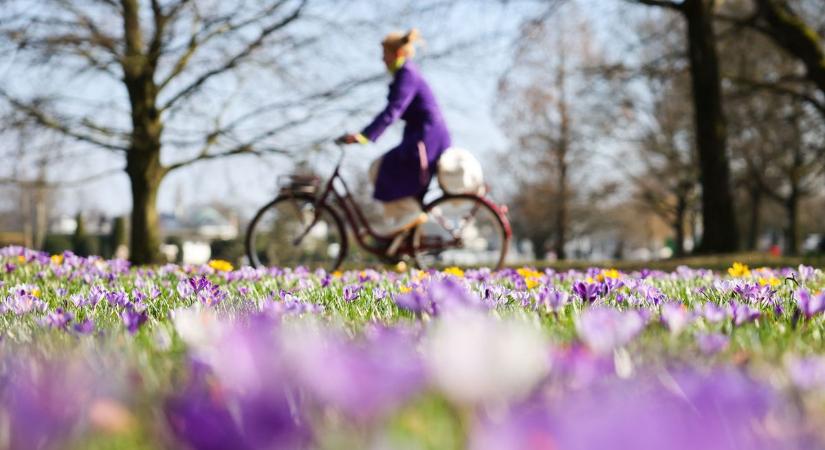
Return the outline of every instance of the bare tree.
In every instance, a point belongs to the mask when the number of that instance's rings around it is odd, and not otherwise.
[[[685,97],[690,88],[686,73],[681,76],[650,80],[652,104],[643,125],[643,130],[636,147],[641,165],[640,170],[630,176],[634,186],[634,196],[643,208],[655,214],[671,226],[674,243],[674,256],[685,255],[685,240],[688,235],[691,214],[698,204],[698,168],[690,114],[686,112],[686,104],[678,100]]]
[[[3,134],[6,138],[4,148],[0,150],[0,157],[7,161],[8,177],[0,177],[0,185],[10,188],[16,204],[14,225],[21,233],[23,245],[32,248],[42,248],[47,233],[55,198],[56,186],[48,180],[49,165],[62,155],[61,146],[63,139],[58,135],[39,135],[38,130],[28,125],[18,116],[10,116],[3,126]],[[59,148],[54,152],[44,152],[40,150],[44,148]]]
[[[702,237],[698,252],[723,252],[736,250],[738,246],[737,229],[726,141],[726,120],[724,114],[720,72],[716,44],[717,37],[714,28],[714,12],[718,2],[714,0],[630,0],[640,4],[662,7],[682,15],[687,25],[687,51],[691,78],[697,148],[700,172],[700,182],[702,189]]]
[[[800,218],[799,204],[805,199],[821,191],[822,177],[825,170],[825,146],[821,121],[799,102],[787,96],[764,95],[751,98],[749,104],[741,105],[737,112],[742,121],[736,137],[738,154],[744,163],[743,176],[749,179],[753,189],[757,189],[768,198],[778,203],[785,210],[785,246],[789,255],[799,252]]]
[[[724,32],[725,36],[720,42],[720,52],[725,55],[723,67],[728,83],[728,116],[730,120],[731,150],[738,163],[740,184],[748,191],[751,207],[748,235],[749,247],[753,247],[758,233],[762,199],[773,200],[784,210],[785,250],[793,255],[799,251],[800,219],[799,204],[821,189],[825,167],[822,117],[817,111],[817,87],[804,77],[803,68],[794,56],[771,44],[771,37],[734,21]],[[749,3],[742,1],[728,5],[723,17],[741,16]]]
[[[567,9],[565,13],[525,23],[518,41],[514,62],[500,80],[496,113],[504,131],[511,140],[513,148],[505,157],[510,165],[518,167],[516,184],[518,188],[512,200],[516,214],[522,221],[516,220],[516,229],[531,239],[536,256],[542,256],[547,241],[551,239],[553,252],[561,259],[566,257],[565,246],[571,236],[571,221],[577,197],[586,189],[573,186],[574,175],[571,170],[587,157],[584,152],[589,125],[597,123],[598,113],[586,96],[595,93],[595,88],[587,83],[586,65],[595,63],[587,25],[574,10]]]
[[[778,46],[797,59],[805,68],[804,77],[816,86],[820,93],[820,99],[810,96],[803,97],[825,114],[825,102],[822,98],[825,93],[825,39],[823,33],[825,10],[821,2],[813,1],[803,1],[789,2],[785,0],[755,0],[755,9],[753,15],[743,21],[772,39]]]
[[[294,55],[331,31],[317,15],[313,17],[308,0],[273,0],[225,2],[214,0],[45,0],[34,4],[27,0],[8,0],[0,12],[0,43],[3,53],[17,52],[18,73],[41,77],[40,89],[0,86],[0,95],[13,110],[21,112],[42,128],[56,131],[91,149],[108,151],[121,159],[131,184],[132,206],[130,233],[131,259],[138,264],[158,261],[160,240],[156,202],[160,184],[168,174],[200,161],[242,154],[285,153],[285,149],[273,140],[285,130],[309,119],[315,106],[381,74],[373,73],[358,79],[329,78],[335,82],[306,84]],[[267,73],[272,87],[282,94],[271,99],[245,99],[233,88],[263,72]],[[68,92],[47,81],[49,76],[68,75],[86,78],[85,93]],[[303,114],[297,114],[291,106],[302,105]]]

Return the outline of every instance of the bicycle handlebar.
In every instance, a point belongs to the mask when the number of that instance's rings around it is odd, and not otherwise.
[[[340,138],[339,138],[334,141],[340,151],[340,156],[336,165],[336,173],[342,164],[345,156],[345,147],[346,143]]]

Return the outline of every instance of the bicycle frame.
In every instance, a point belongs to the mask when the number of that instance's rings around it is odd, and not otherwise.
[[[366,242],[366,238],[370,237],[381,243],[390,243],[397,235],[382,235],[374,230],[365,216],[362,209],[353,198],[346,182],[339,171],[345,156],[344,147],[339,145],[341,155],[331,175],[320,193],[316,196],[315,205],[325,204],[330,207],[337,206],[337,210],[343,213],[346,224],[353,229],[356,241],[359,246],[371,254],[381,257],[387,257],[385,246],[371,246]],[[506,216],[506,210],[500,207],[485,197],[469,194],[450,195],[446,193],[433,201],[445,198],[465,198],[469,196],[475,197],[492,209],[499,216],[505,232],[506,240],[510,240],[512,233],[510,223]],[[402,254],[412,255],[414,250],[412,239],[407,239],[397,250],[397,254]],[[317,219],[310,224],[304,234],[308,233],[317,221]],[[340,188],[335,185],[337,180],[340,184]],[[296,240],[301,241],[302,236]]]
[[[387,243],[397,236],[393,235],[382,235],[374,230],[365,216],[362,209],[353,198],[346,182],[341,175],[340,170],[345,154],[344,147],[339,145],[341,155],[329,179],[325,184],[324,188],[316,198],[316,205],[325,203],[331,206],[336,206],[339,211],[343,213],[345,221],[353,230],[357,244],[366,251],[377,256],[386,256],[384,246],[371,246],[366,241],[366,237],[370,237],[380,242]],[[398,250],[398,254],[410,254],[412,249],[408,244],[401,246]],[[340,182],[341,188],[336,188],[336,181]]]

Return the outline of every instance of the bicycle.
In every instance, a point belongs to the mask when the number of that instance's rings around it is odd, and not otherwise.
[[[427,222],[397,234],[383,235],[375,231],[354,199],[340,171],[346,153],[341,143],[336,142],[341,153],[331,177],[322,185],[320,177],[293,174],[279,179],[280,189],[278,195],[256,213],[248,227],[245,245],[250,263],[257,268],[265,266],[323,268],[330,272],[339,269],[349,250],[348,224],[358,246],[388,263],[409,260],[421,269],[447,265],[465,265],[488,266],[494,269],[500,268],[504,262],[511,237],[511,230],[505,207],[498,206],[485,196],[473,194],[452,194],[444,193],[431,201],[422,201],[423,210],[428,214]],[[371,238],[375,243],[371,244],[366,241]]]

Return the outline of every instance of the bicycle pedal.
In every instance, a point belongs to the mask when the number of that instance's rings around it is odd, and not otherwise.
[[[409,232],[408,231],[397,234],[393,239],[391,243],[388,247],[386,252],[385,252],[387,256],[395,256],[396,253],[406,237],[408,236]]]

